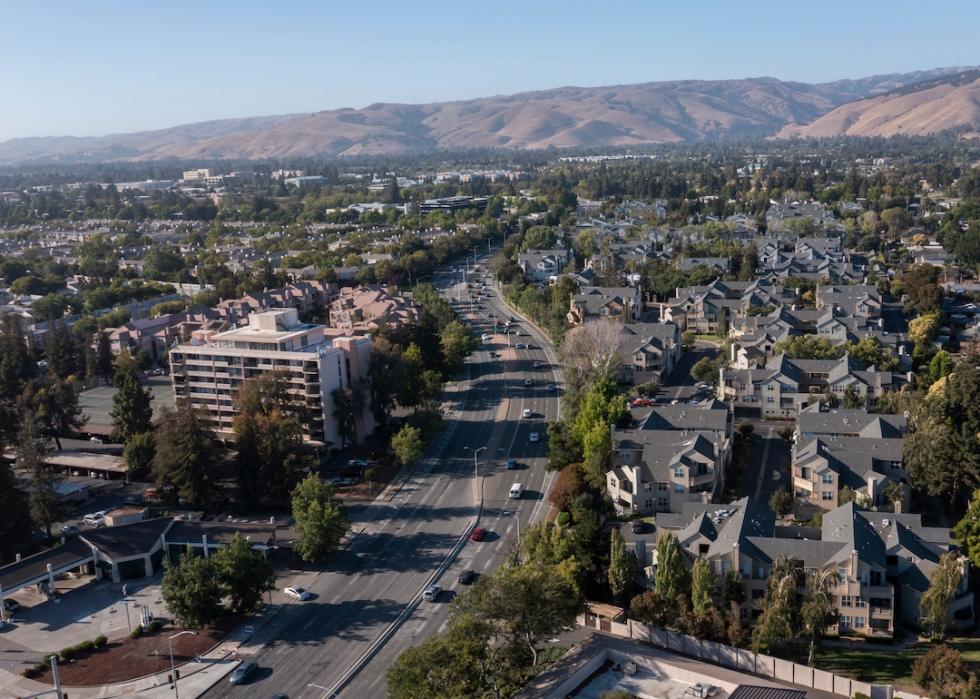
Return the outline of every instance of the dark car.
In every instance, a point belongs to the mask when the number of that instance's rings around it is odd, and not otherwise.
[[[644,524],[643,520],[633,520],[631,525],[632,529],[632,532],[638,534],[644,532]]]
[[[516,459],[510,458],[506,463],[506,470],[515,470],[519,467]]]
[[[457,577],[457,582],[464,585],[469,585],[476,579],[476,572],[470,569],[467,569],[460,572]]]
[[[245,684],[257,668],[256,662],[248,661],[240,664],[231,674],[229,680],[231,684]]]
[[[68,525],[63,525],[60,529],[61,533],[67,537],[74,537],[79,535],[81,531],[80,528],[74,525],[66,524]]]

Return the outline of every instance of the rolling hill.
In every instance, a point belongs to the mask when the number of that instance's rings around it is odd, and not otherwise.
[[[700,140],[758,137],[774,134],[788,125],[815,123],[845,104],[888,99],[882,96],[914,84],[964,72],[963,67],[931,70],[814,84],[782,81],[768,77],[718,81],[690,80],[601,87],[568,87],[509,95],[420,105],[379,103],[360,109],[345,108],[313,113],[217,120],[151,131],[93,137],[37,137],[13,139],[0,143],[0,163],[182,159],[256,159],[298,156],[347,156],[486,147],[525,149],[620,146]]]
[[[887,137],[899,135],[921,136],[956,129],[969,133],[980,131],[980,71],[967,71],[952,76],[911,85],[880,95],[844,104],[808,124],[802,125],[793,124],[783,127],[776,136],[781,138],[804,137],[862,136]]]

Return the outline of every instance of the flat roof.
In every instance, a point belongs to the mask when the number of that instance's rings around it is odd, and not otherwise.
[[[206,521],[176,520],[173,525],[167,532],[165,538],[168,544],[187,544],[198,545],[202,543],[202,536],[207,535],[209,543],[222,544],[229,543],[238,532],[248,538],[253,545],[270,545],[278,539],[285,540],[282,534],[286,534],[286,528],[276,524],[248,522]]]
[[[109,471],[120,473],[125,473],[127,469],[121,456],[109,454],[65,450],[60,452],[54,452],[44,456],[44,461],[50,465],[74,469]]]
[[[6,592],[13,591],[34,580],[46,574],[48,563],[54,571],[75,563],[80,564],[87,559],[91,558],[93,554],[90,546],[80,539],[70,539],[65,543],[4,566],[0,567],[0,586]]]

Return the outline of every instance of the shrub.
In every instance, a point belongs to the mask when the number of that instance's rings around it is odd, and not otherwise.
[[[104,635],[98,635],[94,640],[94,645],[96,648],[100,648],[104,647],[107,643],[107,637]]]
[[[789,442],[792,438],[794,433],[794,429],[790,426],[782,426],[778,431],[779,436],[785,440]]]
[[[133,628],[129,636],[134,639],[141,637],[145,631],[142,625],[138,625],[134,628]]]
[[[154,620],[150,623],[148,631],[155,632],[160,630],[163,626],[163,622],[159,620]]]
[[[566,511],[562,511],[558,513],[556,520],[557,524],[561,527],[567,527],[570,522],[570,514]]]
[[[754,425],[749,422],[743,422],[738,425],[738,430],[743,438],[747,438],[753,433],[754,429]]]
[[[76,645],[75,647],[77,652],[86,652],[94,650],[96,646],[93,640],[87,640]]]

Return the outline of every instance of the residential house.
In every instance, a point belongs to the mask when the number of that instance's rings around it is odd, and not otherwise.
[[[623,325],[620,348],[623,358],[620,380],[625,383],[636,385],[650,383],[662,383],[681,359],[682,351],[679,328],[673,323],[629,323]]]
[[[529,281],[546,282],[556,277],[571,263],[572,257],[570,250],[561,248],[542,250],[530,250],[518,256],[518,264]]]
[[[638,287],[584,287],[571,296],[567,319],[570,324],[577,325],[592,319],[607,317],[619,318],[625,322],[637,321],[643,309],[642,290]]]

